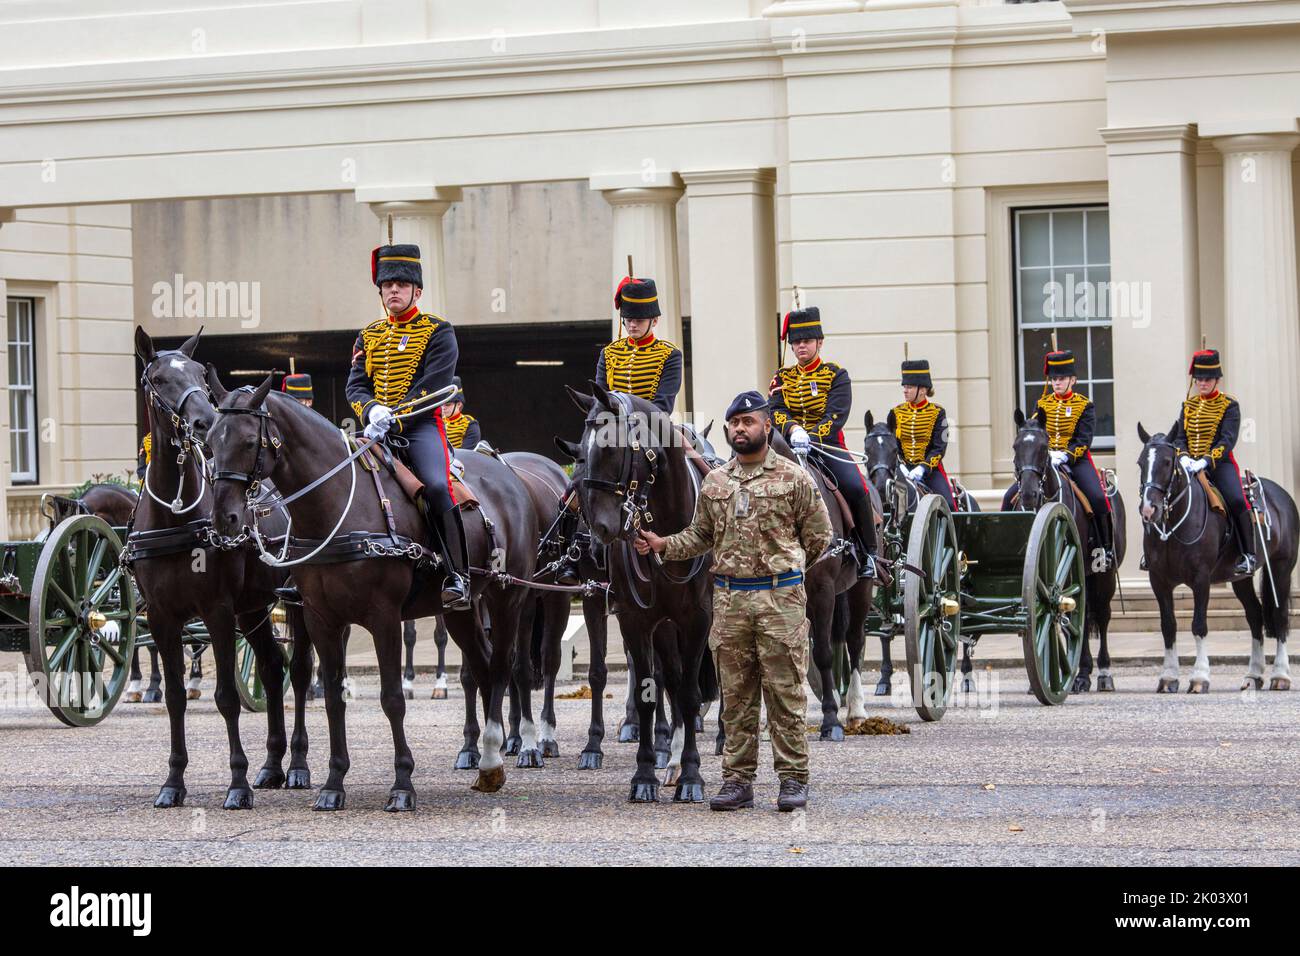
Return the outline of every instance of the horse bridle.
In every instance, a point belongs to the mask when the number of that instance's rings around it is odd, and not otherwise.
[[[149,370],[165,353],[158,353],[145,366],[139,383],[150,403],[168,419],[174,431],[170,443],[178,449],[176,461],[181,476],[175,499],[169,502],[163,501],[153,492],[148,480],[149,468],[147,463],[143,483],[145,491],[154,501],[169,508],[175,514],[183,514],[190,511],[202,501],[206,485],[207,464],[202,451],[203,443],[194,436],[192,423],[182,415],[185,404],[193,394],[200,393],[210,397],[205,386],[195,384],[185,389],[174,406],[161,395],[149,376]],[[200,489],[195,501],[185,507],[181,496],[185,479],[185,465],[190,454],[194,454],[199,462]]]
[[[261,489],[261,484],[272,472],[281,449],[282,443],[268,410],[264,407],[217,406],[216,410],[219,415],[248,415],[258,419],[258,441],[254,461],[250,471],[216,470],[213,476],[214,482],[224,480],[238,481],[247,483],[245,494],[247,504],[253,508]],[[263,470],[263,462],[268,456],[271,460],[271,465]]]
[[[1141,505],[1145,506],[1147,491],[1153,489],[1161,492],[1164,499],[1164,510],[1167,517],[1182,498],[1187,497],[1187,502],[1182,515],[1171,528],[1144,517],[1143,524],[1152,528],[1162,542],[1169,540],[1187,519],[1192,510],[1191,493],[1192,480],[1189,472],[1183,468],[1186,481],[1183,489],[1174,496],[1173,489],[1176,472],[1172,466],[1169,482],[1163,485],[1152,480],[1145,480],[1141,487],[1142,494]],[[1152,441],[1146,446],[1150,448],[1162,447],[1171,449],[1174,460],[1173,464],[1179,467],[1177,460],[1177,449],[1170,441]],[[1177,540],[1184,544],[1194,544],[1202,537],[1208,524],[1209,516],[1207,507],[1203,526],[1196,538],[1191,541]]]
[[[649,506],[649,493],[656,480],[659,468],[659,456],[655,448],[641,442],[637,434],[631,406],[625,395],[616,392],[610,394],[619,402],[619,412],[616,424],[621,431],[625,429],[628,439],[618,481],[613,481],[585,476],[580,480],[585,487],[610,493],[621,499],[625,521],[618,537],[625,539],[629,532],[635,532],[642,524],[651,525],[654,519]],[[639,459],[645,463],[644,471],[638,475],[637,463]],[[596,420],[588,418],[588,425],[593,424]]]

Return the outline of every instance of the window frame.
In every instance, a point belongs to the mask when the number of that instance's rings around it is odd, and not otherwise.
[[[40,446],[37,439],[39,426],[39,364],[37,354],[39,340],[37,300],[32,296],[11,295],[6,297],[6,353],[10,352],[16,346],[26,346],[28,359],[29,384],[20,386],[9,380],[7,387],[11,401],[15,392],[27,392],[26,404],[28,413],[26,449],[30,470],[17,471],[13,443],[10,447],[11,461],[8,479],[11,486],[39,484],[40,466]],[[27,307],[28,341],[10,338],[9,313],[10,304],[18,305],[21,320],[21,306]],[[11,406],[9,428],[11,439],[18,434]]]

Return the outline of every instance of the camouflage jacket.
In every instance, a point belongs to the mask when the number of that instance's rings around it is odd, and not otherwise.
[[[807,567],[832,543],[833,531],[828,511],[810,476],[801,467],[770,449],[761,465],[742,466],[736,458],[713,470],[704,481],[693,520],[687,528],[668,537],[663,556],[664,560],[682,560],[713,550],[713,574],[742,577],[766,576]]]

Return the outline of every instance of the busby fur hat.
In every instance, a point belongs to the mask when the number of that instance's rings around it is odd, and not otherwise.
[[[901,365],[901,384],[905,386],[918,386],[925,387],[932,395],[934,391],[928,360],[919,359],[917,360],[904,360]]]
[[[311,376],[305,373],[286,374],[282,383],[282,390],[290,396],[301,401],[302,400],[313,400],[313,392]]]
[[[629,276],[621,280],[614,295],[614,303],[622,319],[642,319],[659,317],[661,313],[658,301],[657,291],[654,280],[649,278],[637,278]]]
[[[1221,378],[1223,374],[1221,358],[1217,349],[1203,349],[1194,353],[1188,374],[1197,379],[1212,379]]]
[[[820,312],[818,307],[809,307],[805,309],[791,311],[785,316],[782,333],[787,342],[792,342],[809,339],[824,339],[824,333],[820,320]]]
[[[1045,379],[1050,379],[1055,376],[1077,376],[1074,352],[1066,349],[1048,352],[1044,360],[1044,373]]]
[[[378,288],[383,282],[392,280],[409,282],[418,287],[423,288],[419,246],[414,244],[383,245],[372,251],[372,280]]]

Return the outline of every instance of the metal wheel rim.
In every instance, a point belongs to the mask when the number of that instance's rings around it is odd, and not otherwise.
[[[1078,669],[1085,633],[1086,595],[1083,550],[1073,517],[1063,505],[1055,503],[1037,513],[1027,548],[1021,595],[1026,617],[1022,640],[1026,670],[1034,693],[1044,705],[1057,705],[1065,702]],[[1073,609],[1062,606],[1065,599],[1074,599]]]
[[[907,573],[904,589],[905,641],[909,679],[916,711],[925,721],[935,721],[943,716],[950,698],[960,645],[960,574],[955,526],[945,500],[936,494],[923,497],[912,519],[908,542],[908,564],[923,569],[931,575],[930,583],[913,573]],[[957,613],[944,614],[943,601],[958,601]]]

